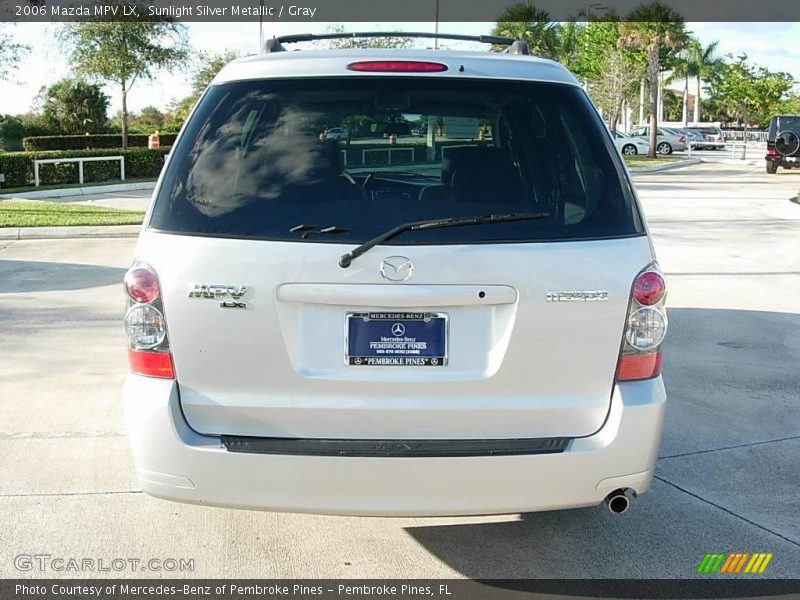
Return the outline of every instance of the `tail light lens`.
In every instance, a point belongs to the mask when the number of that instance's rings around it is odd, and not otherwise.
[[[124,279],[124,287],[128,300],[128,307],[124,321],[124,328],[128,344],[128,353],[130,369],[134,373],[153,377],[174,378],[174,370],[167,332],[167,326],[162,303],[159,279],[154,269],[145,263],[137,262],[127,272]]]
[[[158,347],[166,340],[166,323],[162,313],[151,305],[143,304],[135,304],[128,311],[125,317],[125,329],[128,339],[129,347],[138,350],[152,349]]]
[[[653,378],[660,374],[662,359],[660,346],[667,332],[667,318],[665,309],[666,291],[666,283],[655,261],[638,274],[633,283],[621,352],[619,358],[616,377],[616,381],[629,381]]]
[[[679,139],[680,143],[685,143],[686,141],[686,140],[685,136],[681,136]]]
[[[644,271],[638,275],[634,282],[632,294],[634,300],[640,305],[649,306],[653,305],[661,301],[666,293],[666,284],[660,272],[656,271]]]
[[[158,279],[156,274],[150,267],[133,267],[127,271],[124,280],[124,284],[126,292],[133,301],[143,303],[149,303],[153,301],[158,297],[160,292]]]
[[[777,150],[773,148],[771,148],[767,150],[766,154],[769,156],[777,156]]]
[[[433,62],[415,61],[359,61],[361,62],[350,63],[347,67],[348,70],[364,72],[400,72],[404,73],[417,72],[441,72],[449,70],[447,65]]]

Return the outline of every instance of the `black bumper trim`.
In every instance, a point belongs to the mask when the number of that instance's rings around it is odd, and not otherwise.
[[[243,453],[318,456],[418,458],[423,457],[468,457],[551,454],[564,452],[571,438],[468,439],[403,440],[357,439],[326,439],[230,436],[222,435],[222,442],[228,451]]]

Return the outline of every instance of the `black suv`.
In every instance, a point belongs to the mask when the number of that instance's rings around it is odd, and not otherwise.
[[[768,132],[766,160],[766,171],[770,174],[775,174],[779,166],[785,168],[800,168],[800,115],[783,115],[772,117]]]

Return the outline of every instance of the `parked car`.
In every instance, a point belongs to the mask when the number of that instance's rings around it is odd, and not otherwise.
[[[664,127],[663,130],[669,133],[679,136],[683,136],[686,138],[688,146],[692,149],[698,149],[696,144],[703,141],[704,138],[701,134],[683,129],[668,127]]]
[[[767,136],[766,169],[767,173],[774,175],[779,167],[790,169],[800,167],[800,115],[779,115],[771,118]]]
[[[661,375],[661,344],[667,330],[666,289],[633,183],[597,111],[576,78],[557,62],[529,56],[524,42],[507,40],[509,53],[400,49],[284,51],[284,44],[316,36],[289,36],[269,42],[266,53],[237,60],[220,71],[185,125],[159,179],[124,284],[128,308],[124,320],[130,369],[124,392],[125,417],[140,487],[150,495],[198,504],[268,510],[377,515],[449,515],[513,513],[605,504],[618,514],[651,485],[667,399]],[[321,138],[309,124],[365,116],[380,124],[391,121],[400,109],[407,119],[491,123],[492,139],[444,146],[415,137],[412,148],[373,145],[344,159],[339,140]]]
[[[656,151],[660,154],[670,155],[675,151],[686,150],[688,146],[686,135],[679,135],[668,131],[664,128],[658,128],[657,133],[657,140]],[[632,136],[644,138],[649,140],[649,136],[650,126],[641,126],[633,129],[628,133]]]
[[[348,129],[335,127],[327,130],[327,138],[331,140],[348,140],[350,136],[350,133]]]
[[[611,132],[617,147],[621,154],[626,155],[648,154],[650,148],[649,143],[641,138],[631,136],[619,131]]]
[[[680,137],[681,136],[685,137],[690,148],[696,150],[715,150],[719,147],[724,147],[724,144],[719,144],[715,142],[707,141],[701,133],[692,130],[672,127],[661,128],[666,132]]]
[[[721,150],[725,149],[725,140],[723,131],[718,126],[689,126],[684,129],[688,132],[698,134],[702,136],[702,141],[698,140],[692,147],[701,150]]]

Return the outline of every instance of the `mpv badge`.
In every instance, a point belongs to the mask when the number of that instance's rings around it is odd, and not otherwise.
[[[232,308],[247,309],[247,302],[242,300],[248,290],[248,286],[216,284],[194,284],[189,287],[188,298],[193,299],[199,298],[204,299],[221,299],[219,306],[223,308]]]
[[[412,261],[408,258],[403,256],[391,256],[386,258],[381,262],[380,271],[383,278],[392,281],[404,281],[410,278],[414,269]]]

